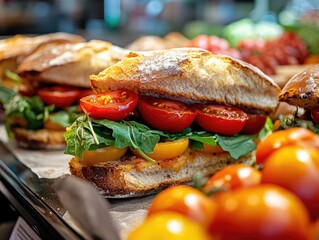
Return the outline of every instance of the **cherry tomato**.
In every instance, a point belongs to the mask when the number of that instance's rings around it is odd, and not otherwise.
[[[149,97],[140,97],[137,109],[140,115],[147,124],[152,127],[159,130],[164,131],[171,133],[177,133],[182,131],[191,125],[194,120],[196,116],[196,112],[189,108],[183,103],[171,100],[166,100]]]
[[[175,158],[181,155],[185,152],[189,145],[189,139],[187,138],[183,138],[174,141],[162,142],[157,143],[154,148],[153,153],[149,154],[145,154],[154,160],[161,161]],[[137,151],[133,150],[133,153],[138,156],[142,157]]]
[[[319,151],[315,149],[299,146],[291,145],[280,148],[269,156],[262,170],[262,183],[269,183],[281,186],[289,190],[298,196],[308,208],[310,212],[313,216],[319,216]]]
[[[83,164],[87,165],[91,165],[99,162],[114,161],[119,159],[123,156],[124,156],[128,149],[127,147],[123,148],[117,148],[113,146],[111,146],[107,147],[99,148],[95,150],[91,150],[84,152],[83,157]]]
[[[306,146],[311,146],[315,148],[319,149],[319,136],[315,134],[311,131],[304,128],[300,128],[292,128],[278,131],[274,132],[266,137],[263,141],[258,144],[256,150],[256,160],[257,164],[264,163],[271,154],[276,150],[284,146],[292,145],[296,144]]]
[[[217,204],[217,209],[215,217],[211,223],[209,231],[213,237],[215,236],[222,240],[235,239],[255,240],[278,239],[297,240],[306,239],[306,233],[309,222],[309,216],[306,209],[300,200],[293,194],[281,187],[273,185],[260,185],[255,187],[238,189],[231,192],[224,192],[219,194],[214,198]]]
[[[42,88],[38,90],[38,94],[42,101],[46,104],[50,105],[54,105],[57,107],[61,107],[61,108],[70,106],[75,103],[79,94],[79,92],[76,88],[68,87],[57,86],[53,87],[48,87]]]
[[[319,109],[311,109],[311,117],[313,121],[315,124],[319,124]]]
[[[197,112],[196,121],[204,130],[211,132],[216,133],[223,135],[228,135],[230,136],[240,132],[244,126],[248,119],[248,115],[241,110],[235,107],[228,106],[214,105],[196,105]]]
[[[80,105],[84,112],[93,118],[98,119],[106,119],[115,121],[119,121],[124,119],[130,115],[136,106],[138,101],[138,97],[136,93],[130,90],[120,89],[121,90],[111,91],[93,95],[89,95],[80,99]]]
[[[127,240],[148,240],[155,239],[176,240],[194,239],[199,240],[212,240],[208,235],[203,227],[193,221],[182,215],[174,212],[160,212],[149,217],[140,225],[135,229],[129,233]]]
[[[200,224],[205,227],[208,227],[209,223],[211,222],[213,217],[216,210],[216,206],[214,202],[201,192],[196,189],[186,185],[181,185],[179,186],[170,187],[159,193],[154,199],[150,205],[148,209],[148,216],[151,216],[159,212],[166,211],[171,211],[176,212],[182,214]]]
[[[241,131],[242,135],[243,134],[251,135],[259,133],[264,126],[266,121],[267,117],[266,115],[254,114],[248,114],[248,120]]]
[[[212,189],[217,188],[222,188],[226,190],[233,190],[239,188],[249,187],[258,185],[261,181],[261,173],[256,169],[250,166],[243,164],[234,164],[226,167],[218,171],[209,179],[204,188],[205,191],[207,192]]]

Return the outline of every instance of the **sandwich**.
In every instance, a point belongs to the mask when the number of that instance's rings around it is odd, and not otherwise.
[[[174,49],[142,52],[131,52],[120,61],[96,75],[90,75],[91,86],[95,94],[82,98],[79,103],[86,114],[78,118],[67,130],[65,134],[67,146],[65,153],[75,156],[69,162],[71,174],[92,182],[102,195],[119,198],[145,195],[172,185],[189,183],[196,172],[200,172],[205,177],[212,175],[217,170],[235,162],[251,162],[251,153],[255,148],[255,142],[259,133],[265,125],[267,115],[275,111],[278,104],[279,87],[267,76],[253,66],[227,56],[215,55],[203,49],[189,48],[178,48]]]
[[[20,94],[16,91],[2,88],[0,92],[1,99],[4,103],[6,118],[6,127],[10,137],[11,137],[17,142],[18,146],[30,149],[61,149],[65,148],[65,143],[63,135],[65,131],[65,127],[69,126],[82,112],[78,105],[78,99],[91,93],[89,75],[97,73],[120,60],[127,51],[104,41],[92,40],[93,41],[80,43],[70,43],[55,45],[46,45],[39,48],[30,55],[24,58],[22,62],[18,65],[17,72],[24,80],[24,83],[28,90],[27,96]]]
[[[7,78],[10,78],[10,74],[7,73],[8,71],[15,72],[18,65],[24,58],[42,46],[49,44],[77,43],[86,41],[80,36],[72,34],[64,33],[52,33],[43,35],[31,37],[22,35],[17,35],[13,37],[1,40],[0,41],[0,79],[3,81],[7,80]]]
[[[290,117],[281,118],[281,128],[288,128],[298,126],[307,128],[319,134],[319,68],[319,64],[309,67],[303,71],[299,72],[290,79],[283,88],[279,97],[280,101],[284,102],[290,105],[296,107],[294,112]]]
[[[18,89],[23,94],[27,93],[28,89],[23,78],[19,77],[16,73],[16,69],[19,64],[24,58],[32,53],[38,49],[46,45],[55,45],[67,43],[74,43],[83,42],[84,40],[81,36],[72,34],[64,33],[53,33],[49,34],[31,37],[22,35],[17,35],[13,37],[1,40],[0,41],[0,85],[12,89]],[[4,115],[4,111],[2,103],[0,101],[0,120],[2,123],[5,119]]]

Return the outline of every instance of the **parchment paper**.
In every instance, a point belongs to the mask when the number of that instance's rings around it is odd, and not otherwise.
[[[40,178],[53,179],[58,178],[66,174],[70,174],[68,163],[72,156],[63,153],[63,150],[48,151],[44,150],[28,150],[18,147],[13,141],[8,139],[4,126],[0,126],[0,140],[8,146],[13,155]],[[141,223],[145,216],[147,208],[154,196],[145,196],[145,197],[125,199],[108,199],[111,204],[110,211],[112,217],[122,238],[125,239],[128,233]],[[67,211],[62,218],[72,227],[83,235],[83,234],[79,228],[74,222]]]

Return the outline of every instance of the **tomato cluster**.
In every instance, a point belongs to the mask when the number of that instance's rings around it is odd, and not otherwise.
[[[261,170],[242,164],[233,164],[219,171],[208,180],[203,188],[199,190],[189,186],[178,186],[167,188],[156,196],[150,205],[144,222],[129,234],[128,240],[141,239],[190,239],[189,235],[194,239],[220,239],[224,240],[241,239],[281,239],[294,239],[298,240],[307,239],[317,239],[319,234],[319,136],[306,129],[298,128],[293,128],[276,132],[266,137],[258,146],[256,152],[256,161],[261,165]]]
[[[290,32],[286,32],[277,39],[273,40],[245,40],[239,43],[239,48],[241,52],[243,60],[257,67],[267,74],[272,75],[276,73],[275,69],[279,65],[294,65],[303,64],[305,60],[308,55],[307,47],[305,43],[294,33]]]
[[[260,115],[247,114],[240,109],[232,106],[210,105],[196,105],[190,106],[178,101],[161,99],[147,96],[142,96],[138,97],[136,93],[130,90],[123,89],[92,95],[88,95],[80,100],[80,105],[86,114],[95,119],[106,119],[116,121],[122,120],[129,116],[136,108],[140,117],[151,127],[169,133],[178,133],[184,130],[195,122],[205,130],[223,135],[233,135],[240,132],[244,134],[255,134],[259,132],[265,124],[266,116]]]
[[[197,47],[205,49],[215,54],[221,54],[228,55],[237,59],[243,60],[257,67],[267,74],[272,75],[276,73],[276,67],[279,65],[290,65],[303,64],[308,56],[307,46],[299,37],[298,35],[292,32],[285,32],[277,39],[272,40],[256,39],[249,39],[241,41],[236,48],[231,48],[227,40],[215,36],[199,35],[190,42],[190,47]]]

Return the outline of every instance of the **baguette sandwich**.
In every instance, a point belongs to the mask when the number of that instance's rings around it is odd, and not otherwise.
[[[70,43],[55,45],[46,45],[39,48],[30,55],[24,58],[17,68],[17,73],[24,79],[28,86],[28,92],[27,96],[2,88],[2,93],[5,97],[1,100],[5,103],[6,125],[9,135],[14,138],[19,146],[30,149],[61,149],[65,148],[65,143],[63,135],[65,131],[65,127],[70,125],[80,114],[82,114],[78,106],[78,99],[92,92],[90,88],[89,75],[97,73],[120,60],[125,55],[126,51],[107,42],[93,40],[89,42],[77,43]]]
[[[67,130],[65,137],[67,144],[66,153],[74,156],[69,162],[71,174],[92,182],[100,192],[108,197],[128,197],[144,195],[172,185],[189,183],[196,172],[200,172],[205,176],[209,176],[219,169],[235,162],[250,162],[250,152],[255,149],[256,136],[265,124],[266,116],[276,110],[280,88],[268,77],[255,67],[227,56],[215,55],[205,50],[192,48],[173,49],[143,52],[132,52],[119,62],[96,75],[91,75],[91,85],[95,94],[80,99],[80,105],[86,114],[77,119]]]
[[[296,107],[294,116],[287,118],[281,119],[281,128],[288,128],[296,126],[305,127],[319,134],[319,68],[319,64],[317,64],[308,68],[293,76],[286,84],[282,90],[280,97],[280,101],[285,102],[291,105]],[[302,115],[298,114],[302,111]]]

